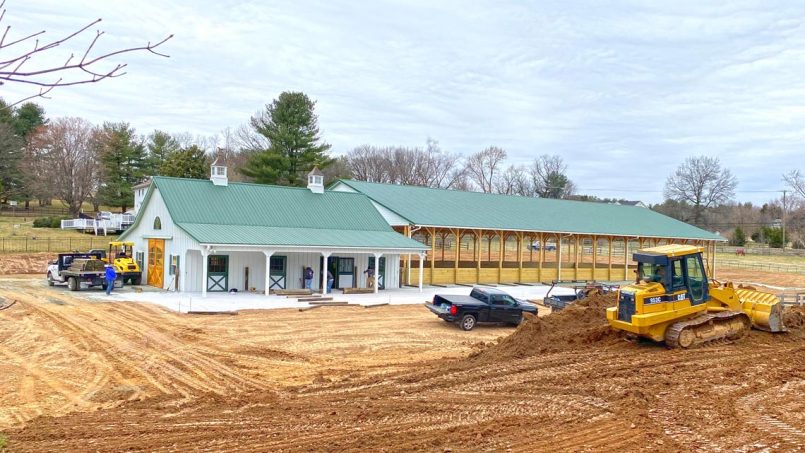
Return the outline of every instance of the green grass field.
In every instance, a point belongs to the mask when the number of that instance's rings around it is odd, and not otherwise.
[[[716,253],[716,263],[722,260],[729,261],[736,261],[748,263],[776,264],[783,265],[805,265],[805,256],[783,255],[785,256],[761,255],[757,255],[748,253],[744,256],[736,256],[735,254],[725,253]]]
[[[73,230],[63,230],[59,228],[33,228],[33,222],[34,218],[30,217],[26,218],[22,217],[12,217],[2,216],[0,219],[0,237],[5,238],[23,237],[52,238],[86,237],[86,234]]]

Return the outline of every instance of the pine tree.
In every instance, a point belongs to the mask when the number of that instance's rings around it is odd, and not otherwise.
[[[166,158],[159,170],[159,175],[166,176],[186,178],[203,179],[207,178],[207,174],[210,164],[209,160],[204,151],[194,144],[187,148],[171,152]]]
[[[269,144],[267,149],[255,150],[249,161],[240,172],[260,183],[290,185],[304,185],[306,174],[316,165],[323,169],[333,160],[327,156],[330,145],[321,141],[319,136],[318,119],[314,112],[315,103],[302,92],[284,92],[268,106],[263,114],[252,118],[251,125],[255,132],[265,137]]]
[[[144,145],[137,140],[134,130],[126,123],[104,123],[100,145],[100,160],[104,169],[99,195],[101,203],[111,206],[119,206],[125,212],[127,207],[132,206],[134,197],[132,187],[143,179],[146,162],[146,154]]]
[[[155,130],[148,138],[147,148],[148,150],[148,163],[146,173],[148,175],[154,175],[159,174],[160,169],[170,154],[180,150],[180,146],[177,140],[168,133],[160,130]]]
[[[20,162],[23,156],[24,141],[16,135],[12,126],[5,123],[0,123],[0,200],[5,202],[9,199],[17,199],[23,191],[24,183],[24,179],[20,170]]]

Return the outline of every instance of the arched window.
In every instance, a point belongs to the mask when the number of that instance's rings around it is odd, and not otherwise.
[[[161,230],[161,220],[158,216],[154,218],[153,229],[155,230]]]

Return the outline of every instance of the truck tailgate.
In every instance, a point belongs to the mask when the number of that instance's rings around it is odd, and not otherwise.
[[[446,304],[434,305],[429,303],[424,305],[432,312],[437,315],[443,314],[447,314],[449,311],[450,304]]]

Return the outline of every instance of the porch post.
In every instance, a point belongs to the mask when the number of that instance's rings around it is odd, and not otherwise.
[[[264,294],[268,297],[270,290],[270,259],[274,252],[272,251],[263,251],[265,258],[265,289]]]
[[[328,262],[331,252],[321,252],[323,257],[322,280],[321,293],[326,295],[327,291],[327,282]]]
[[[373,292],[377,295],[379,287],[380,269],[380,259],[383,253],[373,253],[375,259],[374,278]]]
[[[206,298],[207,293],[208,277],[208,260],[209,250],[203,246],[201,251],[202,257],[202,298]]]
[[[423,285],[424,265],[424,253],[420,253],[419,256],[419,292],[422,292]]]

